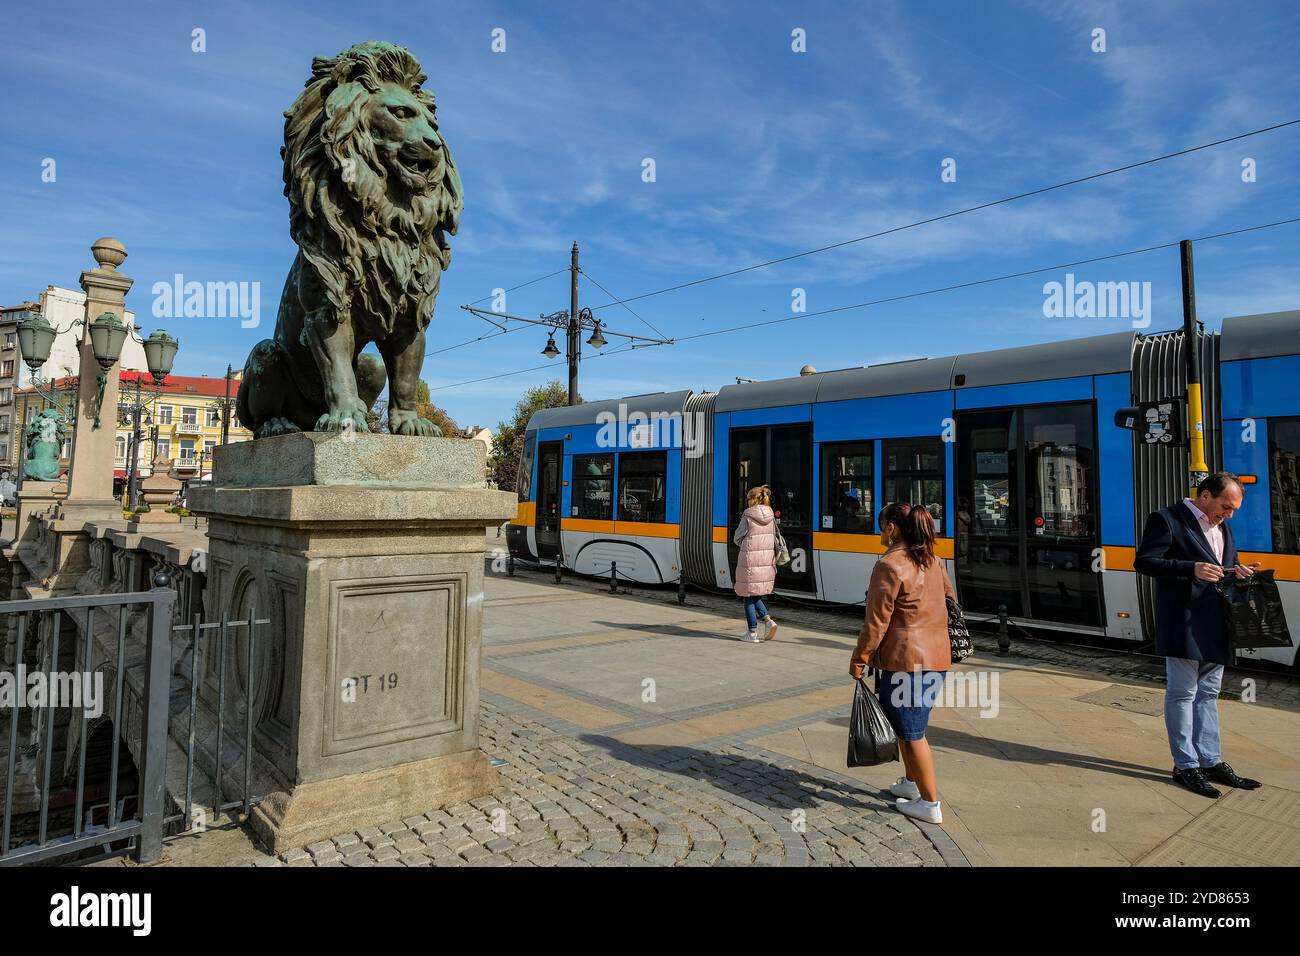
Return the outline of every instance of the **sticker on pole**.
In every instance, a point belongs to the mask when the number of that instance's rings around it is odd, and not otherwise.
[[[1135,407],[1121,409],[1116,412],[1114,420],[1117,426],[1135,431],[1140,437],[1144,444],[1160,446],[1178,446],[1184,443],[1183,424],[1185,417],[1185,404],[1181,398],[1168,398],[1140,404]]]

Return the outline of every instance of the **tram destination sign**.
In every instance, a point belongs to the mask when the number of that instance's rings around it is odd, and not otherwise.
[[[1145,444],[1156,445],[1183,446],[1184,442],[1185,401],[1180,396],[1142,403],[1136,406],[1117,410],[1114,419],[1116,426],[1135,431]]]

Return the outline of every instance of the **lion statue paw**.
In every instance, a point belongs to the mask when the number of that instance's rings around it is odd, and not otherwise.
[[[299,432],[300,428],[284,417],[276,417],[268,420],[259,427],[256,433],[256,438],[262,438]]]
[[[364,409],[350,411],[333,409],[320,416],[315,425],[314,430],[318,432],[347,432],[366,433],[370,431]]]
[[[416,413],[392,409],[389,416],[389,429],[392,434],[409,436],[430,437],[442,437],[442,432],[440,427],[430,420],[420,417]]]

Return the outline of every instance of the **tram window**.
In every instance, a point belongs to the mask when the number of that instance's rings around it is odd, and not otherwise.
[[[536,442],[536,433],[526,435],[518,466],[516,481],[517,496],[519,501],[526,501],[531,500],[531,484]]]
[[[619,456],[619,502],[618,521],[663,523],[666,519],[666,488],[667,456],[665,451],[644,453],[626,453]]]
[[[823,488],[820,530],[853,533],[871,533],[874,527],[873,474],[873,444],[869,442],[823,444],[821,468]]]
[[[811,434],[807,425],[773,427],[770,431],[771,507],[786,529],[808,529],[811,525],[813,490],[810,486],[811,470]]]
[[[1093,532],[1093,450],[1091,410],[1085,406],[1074,405],[1057,408],[1032,408],[1025,411],[1024,425],[1026,502],[1030,524],[1035,535],[1063,538],[1090,538]]]
[[[612,497],[614,460],[612,455],[596,455],[592,456],[573,456],[573,477],[571,483],[571,517],[600,520],[609,520],[613,518]]]
[[[1278,553],[1300,554],[1300,418],[1270,420],[1268,424],[1269,444],[1269,475],[1273,539],[1273,550]]]
[[[898,502],[924,506],[931,514],[938,534],[944,534],[945,481],[944,452],[942,440],[926,438],[884,442],[882,452],[885,459],[882,492],[886,503]]]

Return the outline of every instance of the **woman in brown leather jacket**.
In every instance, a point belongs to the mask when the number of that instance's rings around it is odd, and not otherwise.
[[[906,775],[890,787],[899,810],[909,816],[939,824],[942,820],[931,751],[925,737],[929,716],[951,663],[946,597],[955,595],[943,564],[934,554],[935,533],[933,520],[925,507],[893,502],[880,511],[881,541],[886,550],[874,567],[867,595],[865,618],[850,665],[850,674],[860,680],[867,665],[878,670],[876,689],[883,711],[896,732]]]

